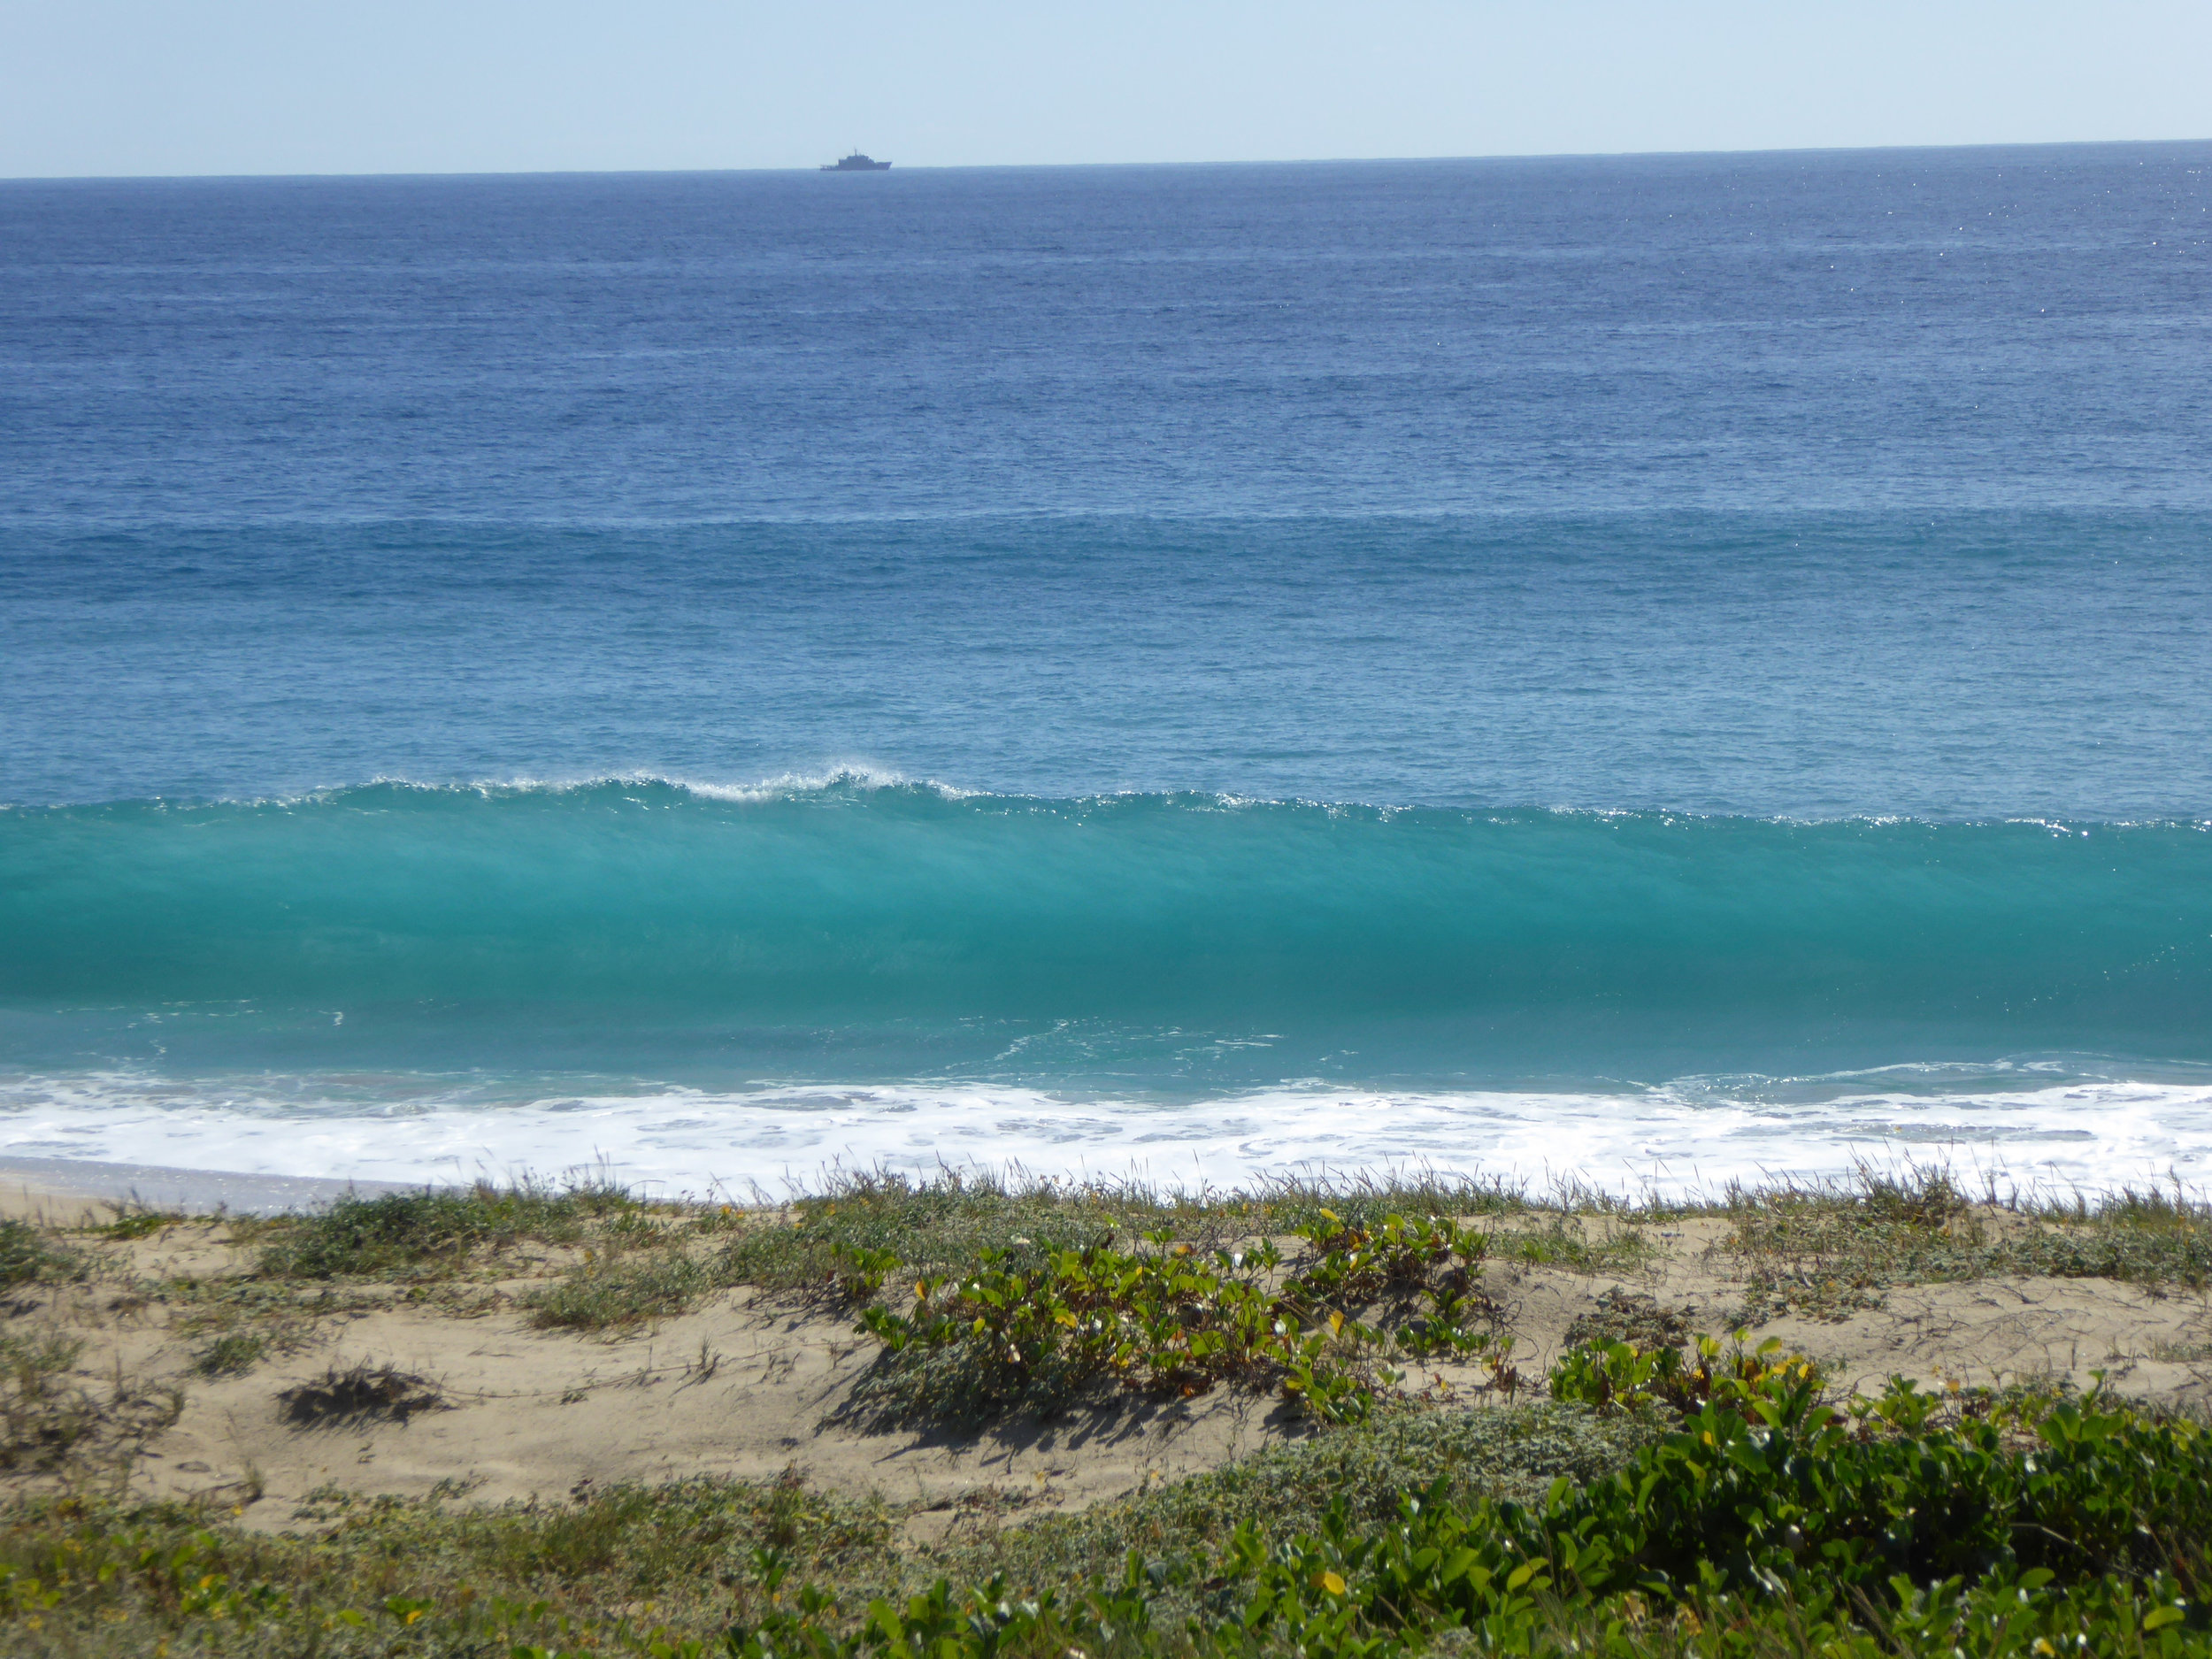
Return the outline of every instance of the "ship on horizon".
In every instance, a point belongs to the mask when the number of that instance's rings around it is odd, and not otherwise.
[[[818,170],[835,172],[887,171],[893,166],[890,161],[877,161],[856,150],[835,163],[823,165]]]

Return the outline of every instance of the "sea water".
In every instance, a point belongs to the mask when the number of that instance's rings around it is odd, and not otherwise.
[[[673,1191],[812,1184],[835,1166],[975,1164],[1191,1184],[1409,1166],[1674,1190],[1911,1159],[2058,1188],[2212,1175],[2212,145],[1524,161],[768,174],[0,183],[0,1152],[400,1180],[602,1168]]]

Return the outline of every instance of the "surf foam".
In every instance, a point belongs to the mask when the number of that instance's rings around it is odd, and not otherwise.
[[[1521,1091],[1399,1092],[1290,1086],[1190,1103],[1071,1097],[1034,1088],[979,1085],[793,1086],[726,1094],[694,1090],[556,1094],[495,1104],[469,1081],[380,1078],[178,1082],[117,1074],[0,1079],[0,1154],[402,1183],[564,1176],[588,1170],[666,1194],[817,1189],[838,1168],[1021,1170],[1036,1176],[1143,1179],[1168,1187],[1226,1188],[1288,1173],[1346,1178],[1415,1168],[1536,1183],[1571,1180],[1617,1194],[1709,1194],[1729,1183],[1843,1179],[1863,1165],[1945,1163],[1965,1182],[2061,1192],[2177,1180],[2192,1189],[2212,1182],[2212,1085],[2110,1079],[1935,1091],[1839,1079],[1816,1090],[1685,1083],[1627,1094]]]

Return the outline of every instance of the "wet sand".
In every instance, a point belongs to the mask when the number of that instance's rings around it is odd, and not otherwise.
[[[104,1218],[113,1207],[142,1207],[199,1215],[223,1210],[234,1214],[265,1215],[317,1206],[350,1191],[366,1194],[397,1189],[393,1183],[269,1176],[231,1171],[196,1171],[149,1164],[0,1156],[0,1215],[73,1225],[88,1210]]]

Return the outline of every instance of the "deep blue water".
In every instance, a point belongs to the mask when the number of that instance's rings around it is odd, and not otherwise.
[[[1738,1136],[1715,1166],[1822,1164],[1847,1143],[1955,1137],[2090,1179],[2152,1163],[2212,1171],[2212,144],[1496,162],[548,178],[0,182],[0,1138],[16,1150],[385,1173],[592,1154],[664,1176],[770,1156],[1122,1158],[1164,1136],[1234,1171],[1302,1156],[1647,1161]]]

